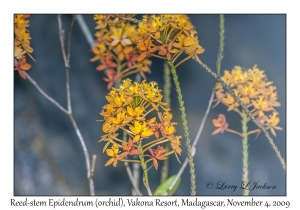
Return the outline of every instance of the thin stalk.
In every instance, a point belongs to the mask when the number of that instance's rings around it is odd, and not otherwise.
[[[181,51],[177,54],[174,54],[173,58],[172,56],[171,59],[175,64],[176,59],[184,52],[183,50]]]
[[[155,57],[160,59],[167,60],[167,58],[165,57],[154,54],[152,54],[152,57]]]
[[[86,164],[87,172],[87,177],[89,181],[90,195],[94,196],[95,194],[94,190],[94,186],[93,177],[91,175],[90,163],[89,154],[88,150],[86,146],[85,141],[82,135],[72,114],[69,114],[70,119],[72,123],[78,137],[84,152]]]
[[[193,159],[191,146],[188,128],[187,123],[186,114],[183,99],[177,73],[173,63],[171,61],[167,63],[170,65],[171,69],[171,73],[172,73],[178,97],[180,108],[182,120],[185,136],[186,140],[186,144],[189,162],[190,167],[191,191],[191,195],[196,195],[196,179],[195,168]]]
[[[94,185],[93,178],[93,173],[91,173],[91,169],[89,155],[85,142],[85,141],[81,133],[73,116],[72,111],[71,101],[70,90],[69,71],[70,65],[70,56],[71,36],[72,30],[75,19],[74,15],[71,24],[68,39],[68,52],[66,53],[64,46],[64,30],[62,26],[62,22],[61,15],[58,15],[59,34],[62,51],[65,66],[66,70],[66,86],[67,98],[68,110],[68,114],[75,130],[81,144],[82,148],[84,152],[86,163],[87,172],[87,176],[89,183],[90,195],[95,195]]]
[[[144,114],[144,118],[145,117],[155,109],[153,108],[151,108],[148,112]]]
[[[174,29],[175,28],[171,28],[171,29],[168,33],[168,35],[166,39],[166,44],[169,40],[169,38]]]
[[[162,136],[161,138],[151,141],[143,145],[142,148],[149,147],[149,145],[159,142],[163,141],[165,139],[166,138]],[[150,147],[152,147],[151,145]]]
[[[241,137],[243,137],[243,135],[237,131],[227,128],[226,131],[237,135]]]
[[[262,130],[258,129],[257,129],[255,130],[250,131],[246,134],[248,135],[260,132]]]
[[[133,134],[131,133],[130,132],[130,131],[126,129],[121,127],[122,130],[132,138],[134,138]],[[124,134],[124,133],[123,132],[123,134]]]
[[[128,73],[123,73],[125,74],[121,73],[123,74],[122,77],[123,78],[130,76],[130,75],[138,73],[140,70],[139,69],[135,69],[137,70],[126,72]]]
[[[166,153],[165,153],[161,156],[168,156],[176,152],[173,150],[171,151],[170,151]]]
[[[121,160],[118,161],[126,162],[139,163],[141,162],[138,160],[125,159],[121,159]]]
[[[247,125],[247,115],[244,110],[243,113],[242,123],[243,139],[242,143],[243,147],[243,173],[242,180],[244,184],[250,183],[249,182],[248,173],[249,175],[248,166],[248,142]],[[248,196],[249,195],[249,191],[248,187],[245,187],[244,190],[243,194],[244,196]]]
[[[134,65],[134,66],[121,70],[121,72],[123,75],[128,72],[138,67],[136,66],[138,65]],[[126,64],[126,63],[125,62],[125,64]],[[123,64],[122,63],[122,65],[123,65]]]
[[[61,15],[58,15],[58,19],[59,31],[59,35],[61,46],[64,62],[66,68],[70,67],[69,66],[69,59],[67,57],[64,44],[64,37],[65,39],[64,29],[62,27],[62,22]]]
[[[168,141],[170,140],[166,139],[162,141],[160,141],[155,143],[150,146],[148,146],[145,150],[144,148],[143,153],[149,149],[150,148],[154,146],[165,142],[170,142]]]
[[[92,165],[90,170],[91,174],[91,177],[95,176],[94,175],[95,168],[96,164],[97,156],[94,154],[92,157]]]
[[[178,63],[176,64],[175,68],[176,68],[183,63],[188,60],[192,57],[194,56],[192,55],[190,55],[188,56],[182,60]]]

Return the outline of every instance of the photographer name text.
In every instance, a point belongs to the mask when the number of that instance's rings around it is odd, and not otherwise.
[[[276,185],[270,185],[266,183],[263,183],[259,181],[249,182],[241,182],[241,184],[239,185],[233,184],[229,184],[225,181],[219,181],[215,183],[211,181],[208,181],[206,184],[206,188],[208,189],[227,190],[234,192],[239,188],[240,189],[246,189],[250,191],[259,190],[272,190],[276,189]]]

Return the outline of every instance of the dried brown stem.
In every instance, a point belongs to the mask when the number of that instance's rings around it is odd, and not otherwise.
[[[75,18],[75,16],[74,15],[71,23],[70,30],[68,38],[68,52],[66,53],[64,46],[64,30],[62,27],[62,22],[61,15],[58,15],[59,34],[62,51],[63,56],[66,69],[66,82],[67,100],[69,116],[77,135],[81,144],[85,157],[87,172],[87,176],[89,183],[90,195],[95,195],[93,176],[91,176],[91,172],[90,161],[88,150],[86,146],[85,141],[72,114],[72,110],[70,92],[69,72],[70,64],[69,62],[70,58],[70,53],[71,33],[72,29]]]

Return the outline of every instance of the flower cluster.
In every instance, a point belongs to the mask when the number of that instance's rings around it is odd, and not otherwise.
[[[27,15],[18,14],[14,15],[14,64],[15,70],[18,70],[18,72],[22,78],[26,79],[26,76],[23,71],[25,70],[29,70],[32,66],[26,62],[26,59],[25,54],[29,55],[32,59],[32,56],[29,54],[33,52],[33,50],[30,46],[30,40],[31,38],[29,32],[27,28],[29,25],[29,20],[25,20],[30,16],[28,15]]]
[[[198,38],[194,29],[194,27],[189,20],[187,15],[174,15],[168,14],[166,15],[153,15],[149,16],[145,15],[142,20],[138,25],[138,41],[137,45],[141,53],[138,60],[142,60],[148,56],[153,56],[165,59],[173,62],[184,52],[189,55],[187,58],[182,61],[184,61],[190,58],[194,58],[200,61],[197,55],[201,54],[205,51],[199,44]],[[153,54],[157,51],[157,55]]]
[[[96,29],[100,29],[95,34],[96,40],[94,48],[92,50],[95,56],[90,60],[94,62],[99,60],[101,64],[97,68],[98,71],[106,70],[107,78],[103,78],[108,84],[109,90],[117,80],[124,78],[132,74],[140,73],[145,80],[145,73],[151,73],[149,66],[151,65],[150,57],[155,57],[174,62],[184,53],[188,55],[177,63],[175,67],[177,67],[188,59],[192,58],[200,62],[198,55],[203,53],[204,49],[200,46],[196,32],[187,15],[167,15],[144,15],[141,21],[135,21],[138,25],[131,23],[133,15],[95,15],[94,18],[97,24]]]
[[[262,69],[261,71],[256,65],[252,68],[245,70],[238,66],[234,67],[231,72],[225,70],[222,79],[228,86],[232,88],[236,96],[249,108],[251,113],[255,116],[257,121],[267,129],[270,129],[271,133],[276,137],[275,129],[282,130],[282,128],[278,126],[279,121],[278,112],[273,108],[281,105],[277,100],[277,96],[276,87],[272,85],[273,82],[268,81],[267,77]],[[228,111],[233,110],[237,112],[242,115],[239,104],[232,95],[225,91],[221,83],[218,83],[215,90],[216,97],[215,101],[217,101],[215,106],[221,102],[228,107]],[[213,124],[217,127],[219,127],[213,134],[224,131],[229,129],[224,115],[219,115],[218,120],[213,120]],[[258,134],[261,130],[257,130]],[[250,118],[247,119],[249,122]]]
[[[171,110],[166,107],[166,103],[162,102],[162,96],[155,82],[146,83],[144,80],[141,84],[134,82],[133,84],[129,78],[123,80],[119,88],[112,88],[106,97],[108,104],[105,105],[100,113],[104,117],[104,122],[102,129],[105,134],[102,137],[100,141],[107,141],[102,151],[106,151],[107,155],[111,157],[106,164],[106,166],[112,163],[115,167],[118,160],[129,162],[128,157],[130,155],[139,155],[140,159],[146,157],[150,157],[146,162],[146,163],[152,160],[155,168],[158,168],[158,160],[163,160],[170,154],[175,153],[176,156],[181,153],[180,142],[181,136],[176,136],[175,134],[176,130],[174,126],[177,123],[171,122],[172,118]],[[173,151],[167,152],[160,144],[164,143],[169,141]],[[128,140],[118,139],[119,131],[123,131],[129,136]],[[150,154],[144,154],[149,150]],[[112,145],[110,149],[106,149],[111,145]],[[155,149],[153,148],[157,145],[159,146]],[[150,116],[152,115],[157,115],[157,117]],[[123,150],[120,154],[119,150]]]
[[[147,59],[142,61],[138,61],[139,53],[136,47],[137,34],[136,25],[130,23],[127,19],[132,17],[134,15],[95,15],[94,19],[97,25],[96,29],[100,29],[95,34],[96,39],[94,47],[92,50],[95,55],[91,60],[92,62],[99,61],[101,63],[96,69],[99,71],[106,70],[107,78],[103,78],[108,84],[108,88],[109,90],[118,79],[123,78],[135,73],[140,73],[145,80],[145,73],[151,73],[149,66],[151,65],[151,61]]]

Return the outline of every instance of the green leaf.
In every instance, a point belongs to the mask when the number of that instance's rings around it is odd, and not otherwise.
[[[158,188],[154,191],[153,195],[173,195],[176,190],[178,187],[180,183],[181,179],[180,176],[171,190],[170,188],[169,190],[170,185],[172,184],[176,177],[176,175],[174,175],[170,177],[157,187]]]

